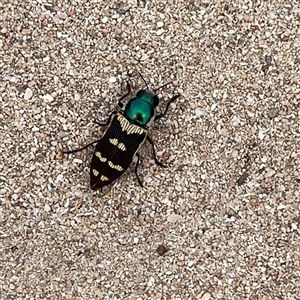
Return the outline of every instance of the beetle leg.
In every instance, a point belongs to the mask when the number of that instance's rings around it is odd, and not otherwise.
[[[101,140],[96,140],[92,142],[81,148],[73,150],[67,151],[61,151],[65,154],[75,153],[83,150],[100,141]]]
[[[106,126],[110,123],[112,116],[116,114],[116,111],[113,111],[110,115],[108,119],[105,123],[100,123],[99,121],[95,120],[94,119],[94,123],[100,126]]]
[[[156,120],[160,119],[165,116],[168,110],[171,103],[175,101],[179,96],[180,98],[180,95],[176,95],[172,97],[167,104],[164,112],[156,116],[155,119]]]
[[[124,104],[122,102],[123,99],[127,97],[130,93],[131,91],[131,87],[129,81],[127,81],[127,93],[120,98],[118,102],[118,106],[121,108],[123,108]]]
[[[156,156],[154,145],[154,143],[152,139],[151,140],[150,136],[147,135],[147,140],[150,144],[152,147],[154,158],[155,163],[159,166],[162,167],[166,167],[164,164],[159,161],[158,160]]]
[[[135,168],[135,172],[138,182],[141,187],[144,187],[138,175],[137,171],[140,160],[140,158],[139,153],[136,153],[137,159],[136,165]]]

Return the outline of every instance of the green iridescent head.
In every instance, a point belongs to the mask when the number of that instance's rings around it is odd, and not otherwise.
[[[130,100],[125,107],[124,114],[127,119],[131,121],[135,124],[144,127],[153,119],[155,112],[155,108],[159,103],[159,99],[157,95],[153,92],[149,90],[141,90],[137,93],[136,97]]]

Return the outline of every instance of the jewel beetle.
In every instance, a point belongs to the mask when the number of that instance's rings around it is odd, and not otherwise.
[[[153,141],[149,135],[149,128],[153,122],[160,119],[165,116],[171,103],[175,101],[181,94],[174,95],[167,103],[164,112],[157,114],[156,109],[160,101],[157,95],[157,91],[171,82],[165,84],[157,89],[153,90],[149,89],[145,80],[141,74],[140,75],[146,85],[147,89],[138,91],[133,99],[132,97],[125,106],[122,101],[131,94],[131,86],[127,81],[127,93],[118,100],[118,109],[112,112],[105,123],[94,121],[98,126],[108,126],[102,137],[98,140],[92,142],[81,148],[69,151],[63,151],[63,153],[68,154],[81,151],[96,143],[97,143],[92,158],[90,170],[90,186],[92,190],[97,190],[111,183],[121,176],[130,165],[133,159],[135,154],[137,158],[135,168],[135,173],[140,186],[144,187],[137,173],[140,157],[138,151],[145,141],[149,142],[152,148],[155,163],[161,167],[165,167],[162,163],[157,160]]]

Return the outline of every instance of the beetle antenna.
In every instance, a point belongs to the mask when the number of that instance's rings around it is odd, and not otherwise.
[[[154,90],[154,94],[155,93],[162,88],[173,82],[173,81],[174,80],[170,81],[164,84],[158,88]]]
[[[137,71],[138,73],[141,77],[145,84],[147,88],[147,90],[148,88],[149,90],[148,85],[146,81],[142,75],[139,71]]]

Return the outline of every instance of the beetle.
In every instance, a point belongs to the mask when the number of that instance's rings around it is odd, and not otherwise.
[[[140,157],[138,151],[145,141],[149,142],[152,148],[155,163],[162,167],[166,167],[157,159],[155,151],[154,143],[148,133],[149,129],[153,122],[158,120],[165,116],[171,103],[175,101],[181,94],[174,95],[168,102],[163,113],[157,114],[156,109],[160,101],[156,93],[161,88],[171,83],[171,81],[154,90],[149,89],[145,79],[141,76],[148,89],[140,90],[136,93],[135,97],[130,99],[124,107],[123,101],[131,92],[131,86],[127,81],[127,93],[118,100],[118,109],[112,112],[105,123],[94,121],[98,126],[108,126],[102,137],[98,140],[92,142],[81,148],[69,151],[63,151],[63,153],[68,154],[81,151],[97,143],[92,157],[90,172],[90,186],[92,190],[97,190],[113,182],[122,175],[132,162],[134,155],[136,155],[137,159],[135,167],[135,172],[139,185],[144,187],[137,173]]]

